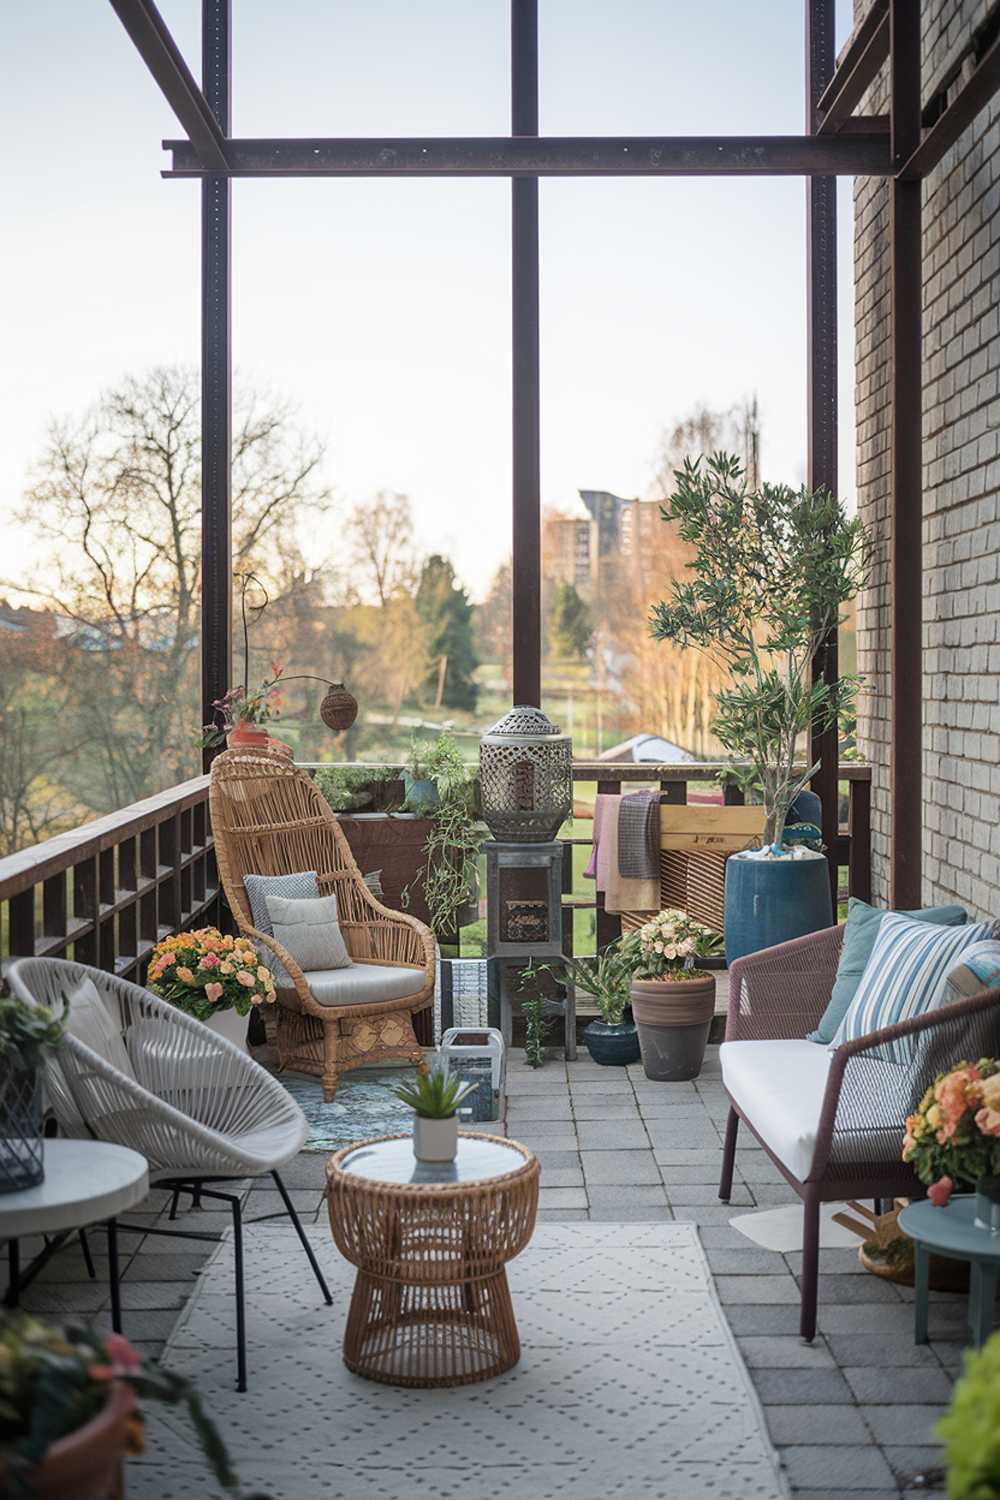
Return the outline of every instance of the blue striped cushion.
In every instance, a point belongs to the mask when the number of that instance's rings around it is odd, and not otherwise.
[[[950,972],[947,978],[947,999],[948,1003],[990,990],[1000,988],[1000,941],[992,940],[976,944],[962,954],[960,964]]]
[[[948,976],[970,947],[993,937],[997,926],[994,921],[942,928],[893,913],[886,913],[855,996],[833,1038],[834,1047],[894,1024],[920,1015],[946,1004]],[[886,1058],[905,1064],[911,1051],[903,1041],[884,1049]]]

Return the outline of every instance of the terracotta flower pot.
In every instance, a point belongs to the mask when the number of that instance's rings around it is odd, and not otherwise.
[[[39,1500],[115,1500],[122,1494],[121,1471],[128,1438],[129,1419],[136,1402],[131,1386],[116,1382],[110,1388],[108,1400],[103,1410],[87,1424],[57,1441],[50,1448],[44,1460],[31,1475],[32,1493]]]
[[[644,1070],[648,1078],[659,1081],[683,1081],[695,1078],[700,1072],[715,1007],[715,978],[711,973],[688,979],[633,979],[631,987],[632,1011],[637,1026]]]
[[[267,731],[244,719],[239,719],[227,735],[227,743],[232,748],[247,748],[251,747],[266,748],[268,744],[269,738]]]

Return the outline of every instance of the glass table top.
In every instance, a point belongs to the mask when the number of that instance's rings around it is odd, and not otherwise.
[[[414,1157],[412,1137],[405,1137],[361,1145],[342,1158],[339,1166],[343,1172],[377,1182],[432,1186],[466,1184],[515,1172],[524,1164],[526,1157],[520,1149],[485,1137],[460,1135],[456,1160],[449,1162],[422,1162]]]

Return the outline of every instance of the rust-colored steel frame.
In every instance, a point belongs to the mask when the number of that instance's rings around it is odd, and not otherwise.
[[[512,255],[513,631],[515,700],[537,704],[541,694],[539,414],[538,177],[547,176],[799,175],[807,179],[809,482],[837,487],[835,177],[872,175],[892,177],[890,224],[892,267],[892,715],[893,898],[910,907],[920,901],[921,703],[921,181],[1000,87],[1000,44],[988,29],[970,40],[974,69],[924,134],[921,127],[919,68],[919,0],[875,0],[834,68],[833,0],[806,0],[807,94],[806,134],[799,136],[681,137],[545,137],[538,134],[537,0],[511,0],[512,134],[501,138],[345,139],[230,138],[229,37],[231,0],[203,0],[204,91],[199,90],[152,0],[110,0],[189,139],[163,142],[173,158],[165,176],[202,178],[204,519],[205,571],[202,642],[205,717],[229,678],[231,658],[231,583],[224,563],[230,534],[231,358],[229,183],[234,176],[504,176],[512,178]],[[816,739],[828,845],[836,822],[837,746],[833,733]],[[890,120],[852,114],[888,57],[890,68]],[[830,639],[821,670],[836,674],[836,642]]]

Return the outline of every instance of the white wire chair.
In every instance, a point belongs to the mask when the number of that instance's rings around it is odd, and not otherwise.
[[[300,1151],[309,1133],[305,1116],[283,1086],[243,1051],[207,1027],[133,983],[90,966],[54,958],[27,958],[11,962],[4,971],[12,992],[24,1000],[61,1010],[64,994],[71,998],[64,1041],[46,1062],[46,1091],[61,1131],[70,1137],[97,1139],[127,1146],[147,1157],[151,1184],[173,1190],[172,1220],[181,1191],[227,1202],[232,1212],[235,1263],[238,1389],[246,1390],[246,1360],[241,1196],[205,1185],[270,1174],[296,1230],[327,1304],[333,1301],[278,1170]],[[91,980],[124,1044],[133,1078],[73,1034],[72,996],[82,982]],[[117,1232],[120,1228],[214,1241],[219,1236],[188,1230],[132,1226],[112,1220],[107,1224],[113,1327],[121,1329],[120,1290],[118,1284]]]

